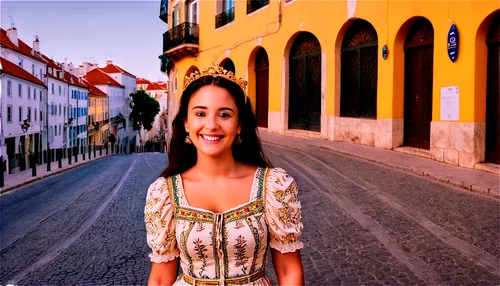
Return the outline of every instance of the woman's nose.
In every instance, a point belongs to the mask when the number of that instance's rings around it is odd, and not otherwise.
[[[216,117],[208,116],[210,117],[206,117],[205,127],[210,130],[214,130],[218,128],[218,124],[217,119]]]

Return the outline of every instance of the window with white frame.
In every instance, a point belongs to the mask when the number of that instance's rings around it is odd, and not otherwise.
[[[37,120],[37,110],[35,107],[34,112],[34,116],[33,116],[35,123]]]
[[[22,122],[23,118],[22,120],[23,110],[22,106],[19,106],[19,122]]]
[[[43,90],[40,90],[39,95],[39,99],[41,103],[43,100],[43,92],[42,94]]]
[[[31,107],[28,107],[27,110],[27,117],[28,121],[31,121]]]
[[[35,66],[36,65],[32,64],[32,75],[36,76],[35,75]]]
[[[51,90],[52,94],[55,94],[55,87],[54,83],[51,83]]]
[[[58,87],[58,92],[60,96],[62,93],[62,89],[60,84]]]
[[[12,83],[9,79],[7,82],[7,96],[12,96]]]
[[[36,88],[34,88],[33,91],[33,99],[36,100]]]
[[[22,85],[20,84],[18,84],[18,93],[19,97],[22,97]]]
[[[31,88],[29,85],[27,88],[27,98],[30,99],[31,99]]]

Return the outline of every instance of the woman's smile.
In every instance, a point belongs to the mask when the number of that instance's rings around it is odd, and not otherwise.
[[[214,135],[200,134],[200,136],[205,142],[210,144],[219,143],[222,138],[224,138],[224,136],[220,135]]]

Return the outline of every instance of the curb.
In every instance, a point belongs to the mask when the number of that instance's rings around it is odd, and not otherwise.
[[[13,190],[33,183],[53,176],[60,174],[65,172],[79,167],[84,166],[98,160],[118,155],[123,155],[121,154],[112,154],[114,155],[109,155],[101,157],[98,158],[90,161],[88,159],[87,161],[77,165],[73,165],[70,167],[51,172],[51,173],[40,176],[38,176],[35,178],[21,183],[17,185],[11,186],[6,188],[2,188],[0,191],[0,195],[2,195],[9,192]]]
[[[466,190],[496,198],[500,198],[500,194],[491,193],[491,189],[480,185],[477,185],[456,180],[449,177],[439,177],[431,174],[424,171],[414,169],[410,167],[405,167],[398,165],[380,161],[357,154],[351,152],[340,150],[324,145],[319,145],[311,144],[303,142],[309,146],[317,147],[341,154],[350,156],[361,159],[381,165],[408,172],[437,181],[443,183]],[[271,144],[289,148],[292,149],[298,149],[282,143],[281,143],[265,139],[261,139],[263,143]]]

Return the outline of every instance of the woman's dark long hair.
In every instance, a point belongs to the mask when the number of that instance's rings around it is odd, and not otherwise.
[[[172,123],[172,135],[169,143],[168,154],[169,165],[160,176],[167,177],[182,173],[194,166],[197,161],[197,150],[193,144],[188,144],[184,141],[187,135],[185,128],[184,121],[187,117],[188,105],[193,94],[203,86],[214,85],[225,89],[234,97],[239,113],[239,121],[241,125],[241,129],[240,136],[242,140],[242,144],[233,144],[232,149],[233,157],[237,161],[257,166],[266,167],[272,167],[270,162],[263,152],[261,142],[258,136],[257,129],[257,123],[250,100],[245,98],[245,94],[238,84],[222,77],[203,76],[190,84],[183,93],[180,100],[179,110]]]

